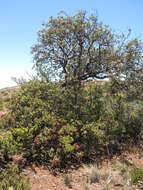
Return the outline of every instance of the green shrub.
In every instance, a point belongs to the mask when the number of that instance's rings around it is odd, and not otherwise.
[[[3,102],[0,98],[0,110],[4,109],[3,108]]]
[[[30,184],[28,179],[23,175],[19,169],[13,166],[8,165],[6,168],[1,171],[0,176],[0,189],[3,190],[10,190],[8,189],[17,190],[30,190]]]
[[[85,134],[83,133],[84,127],[84,123],[88,121],[82,121],[83,114],[79,114],[78,120],[75,120],[75,116],[76,110],[79,105],[75,108],[73,105],[72,88],[70,92],[66,91],[62,91],[57,84],[52,84],[42,83],[38,81],[30,83],[24,85],[21,90],[14,99],[12,106],[11,118],[9,118],[9,123],[17,149],[25,149],[25,155],[29,161],[38,161],[44,163],[52,162],[54,167],[55,158],[58,158],[61,165],[67,162],[80,162],[85,155],[86,155],[86,151],[84,151],[84,146],[87,151],[89,144],[85,140]],[[85,126],[89,135],[94,136],[98,139],[99,134],[101,138],[100,132],[96,131],[96,123],[91,124],[88,128],[88,122]],[[94,143],[96,140],[91,144],[95,147]],[[68,109],[67,109],[70,104],[72,106]],[[88,131],[91,130],[91,132]]]
[[[142,104],[138,105],[137,103],[128,101],[127,96],[125,92],[117,89],[116,85],[111,83],[107,83],[100,85],[92,83],[86,85],[82,85],[78,92],[78,95],[75,101],[75,92],[72,87],[66,88],[62,88],[59,83],[46,83],[38,81],[32,81],[23,85],[12,101],[11,112],[3,124],[4,128],[9,128],[12,134],[16,150],[23,150],[25,156],[29,162],[35,162],[47,164],[51,163],[51,167],[59,167],[75,163],[79,163],[84,160],[90,159],[95,156],[98,151],[104,151],[105,145],[108,146],[113,142],[127,142],[128,138],[136,138],[139,134],[143,124],[142,119],[143,108]]]
[[[16,148],[16,144],[13,138],[13,136],[10,130],[1,130],[0,139],[0,157],[1,167],[5,167],[5,165],[6,165],[10,162],[12,155],[15,155],[13,154],[17,153],[18,149]]]

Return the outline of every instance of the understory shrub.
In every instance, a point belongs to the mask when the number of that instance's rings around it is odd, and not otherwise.
[[[109,146],[111,142],[114,143],[128,142],[128,139],[137,138],[142,128],[142,116],[143,104],[139,101],[129,101],[126,91],[121,89],[122,84],[116,86],[116,83],[106,82],[101,85],[94,82],[90,82],[86,84],[82,84],[77,95],[72,87],[66,88],[62,88],[60,83],[52,82],[48,83],[37,81],[32,81],[23,85],[12,101],[11,112],[5,122],[5,125],[8,125],[12,134],[12,137],[17,150],[23,151],[25,156],[29,162],[37,162],[42,164],[46,164],[50,163],[52,167],[60,167],[90,159],[95,156],[97,152],[102,151]],[[118,90],[117,86],[121,87]]]
[[[0,175],[0,189],[3,190],[30,190],[30,185],[29,181],[21,172],[18,168],[11,165],[8,165],[7,167],[1,170]]]
[[[0,141],[0,167],[2,168],[10,162],[12,155],[13,155],[18,152],[17,151],[17,150],[15,141],[14,141],[12,132],[9,130],[2,130],[1,128]]]
[[[0,110],[4,109],[3,108],[3,102],[1,98],[0,100]]]

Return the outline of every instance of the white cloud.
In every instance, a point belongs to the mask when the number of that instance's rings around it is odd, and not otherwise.
[[[10,69],[9,70],[7,69],[4,69],[0,70],[0,89],[2,88],[14,86],[17,84],[13,81],[12,81],[11,77],[21,78],[20,77],[28,78],[28,74],[27,76],[26,71],[19,70],[15,70],[14,68],[14,70]]]

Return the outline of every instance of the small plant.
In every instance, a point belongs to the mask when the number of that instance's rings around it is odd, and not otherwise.
[[[4,99],[5,102],[10,102],[10,100],[11,100],[9,96],[6,96]]]
[[[118,161],[116,161],[115,165],[113,167],[114,170],[117,171],[122,175],[124,175],[128,170],[128,168],[126,164]]]
[[[110,176],[110,172],[108,168],[105,168],[104,171],[103,170],[100,174],[100,178],[104,181],[107,181],[108,180]]]
[[[100,173],[97,167],[98,166],[92,166],[90,167],[85,167],[85,169],[87,173],[88,178],[88,182],[92,183],[96,183],[99,182],[100,178]]]
[[[0,98],[0,110],[4,109],[3,108],[3,102]]]
[[[65,175],[64,177],[64,181],[65,185],[69,188],[72,188],[72,183],[71,185],[72,180],[71,179],[71,175]]]
[[[139,168],[135,168],[130,171],[131,179],[131,183],[133,184],[137,184],[139,181],[143,181],[143,169]]]
[[[94,183],[99,182],[99,175],[97,170],[95,169],[97,168],[94,168],[91,173],[89,177],[91,183]]]

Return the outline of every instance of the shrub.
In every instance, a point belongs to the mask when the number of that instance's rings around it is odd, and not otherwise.
[[[8,189],[17,190],[30,190],[30,184],[28,179],[24,177],[24,176],[19,169],[13,166],[9,165],[6,168],[1,171],[0,176],[0,189],[3,190],[10,190]]]
[[[112,83],[107,83],[100,85],[93,83],[81,86],[75,103],[75,93],[73,88],[62,88],[59,83],[48,83],[37,81],[32,81],[23,85],[12,101],[11,112],[3,124],[5,127],[9,126],[17,150],[23,150],[25,156],[29,162],[37,162],[43,164],[47,164],[51,163],[51,167],[64,167],[67,165],[75,163],[79,163],[84,160],[92,159],[98,151],[104,151],[104,147],[114,147],[109,145],[111,144],[124,141],[132,138],[136,138],[139,134],[142,127],[142,115],[143,105],[128,101],[126,93],[113,87]]]
[[[0,98],[0,110],[4,109],[3,108],[3,102]]]
[[[11,156],[17,152],[17,151],[14,139],[13,140],[13,136],[11,132],[12,131],[6,130],[1,130],[0,141],[0,157],[1,167],[5,166],[6,165],[8,164],[11,159]]]
[[[54,167],[55,159],[59,161],[60,165],[64,165],[65,163],[80,162],[83,157],[88,157],[96,145],[100,144],[99,138],[102,138],[102,130],[99,130],[98,124],[96,122],[88,123],[93,120],[92,115],[89,114],[88,119],[84,120],[84,113],[88,113],[89,107],[86,112],[86,106],[84,107],[82,102],[85,102],[88,106],[89,102],[89,98],[79,96],[79,101],[75,108],[73,103],[73,93],[72,89],[64,90],[62,91],[57,84],[47,83],[43,83],[36,81],[24,85],[21,90],[16,96],[12,104],[12,109],[11,116],[13,119],[9,122],[12,128],[12,133],[18,149],[23,148],[25,151],[25,155],[29,161],[38,161],[42,163],[46,163],[51,162]],[[87,90],[81,89],[81,95],[88,92]],[[78,108],[81,111],[77,114],[75,114]],[[88,144],[89,139],[91,139],[91,143]],[[94,109],[96,107],[94,104]],[[98,103],[96,103],[98,107]]]

